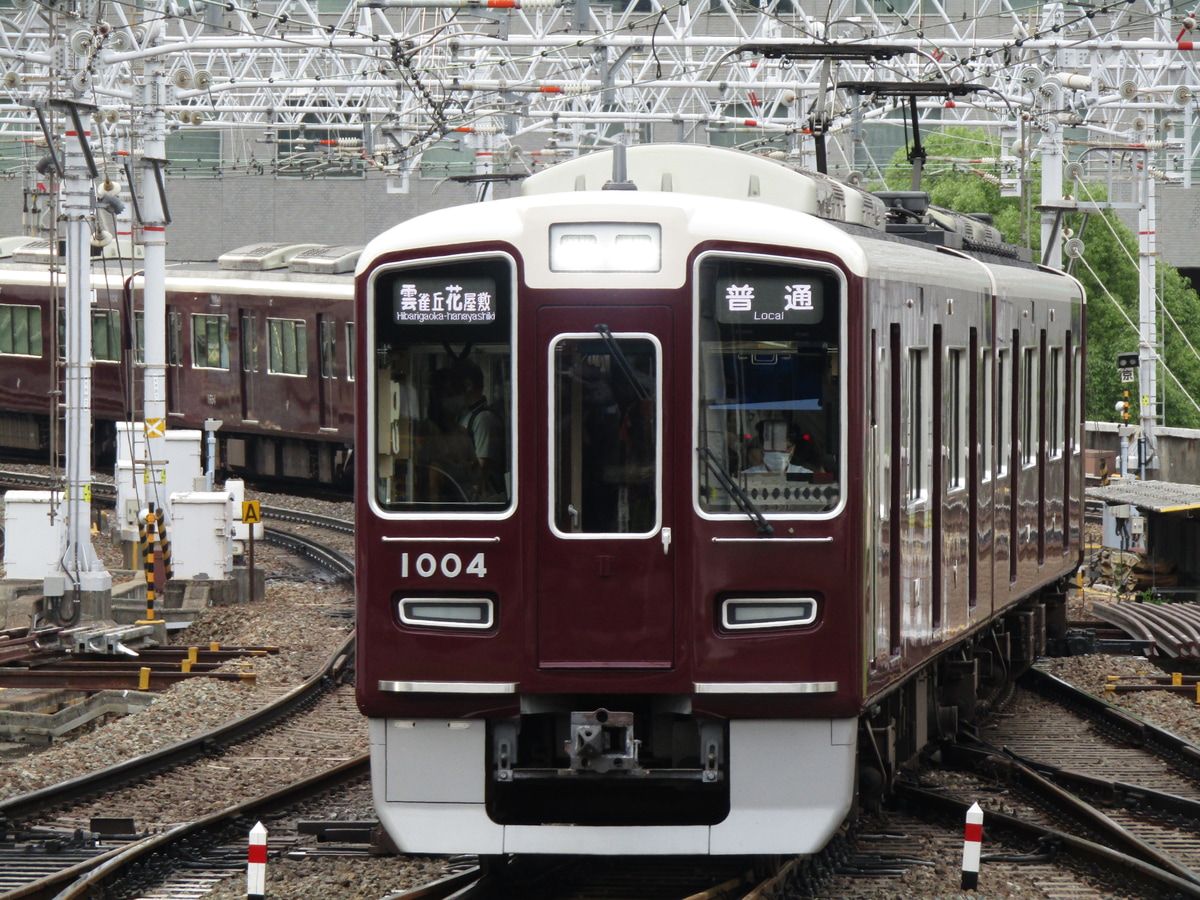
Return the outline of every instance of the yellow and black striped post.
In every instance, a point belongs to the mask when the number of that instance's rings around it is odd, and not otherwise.
[[[144,569],[149,569],[145,565],[146,555],[148,551],[148,536],[145,518],[140,513],[137,519],[140,556]]]
[[[154,545],[156,541],[156,516],[152,504],[147,511],[145,531],[146,537],[143,543],[143,559],[145,571],[146,585],[146,622],[153,622],[155,618],[155,556]]]
[[[162,507],[158,507],[158,528],[160,551],[161,552],[165,576],[165,580],[170,581],[173,576],[171,546],[165,523],[164,511]]]

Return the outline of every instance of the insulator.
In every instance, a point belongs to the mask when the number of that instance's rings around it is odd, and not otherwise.
[[[1018,79],[1019,83],[1030,89],[1035,89],[1041,85],[1044,79],[1044,73],[1041,68],[1034,66],[1027,66],[1021,69]]]

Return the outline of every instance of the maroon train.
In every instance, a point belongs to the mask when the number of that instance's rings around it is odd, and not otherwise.
[[[882,790],[899,765],[1037,655],[1048,595],[1080,560],[1083,295],[1073,278],[1022,261],[985,222],[923,209],[919,195],[876,197],[768,159],[699,146],[648,145],[630,148],[626,189],[600,190],[614,176],[609,152],[571,161],[529,178],[523,197],[427,213],[372,240],[357,265],[357,318],[365,327],[358,367],[358,704],[370,723],[376,808],[399,848],[414,852],[770,854],[812,852],[827,842],[863,790]]]
[[[218,434],[220,468],[229,475],[254,475],[329,486],[348,486],[353,432],[354,382],[353,264],[358,252],[355,248],[266,244],[237,250],[213,264],[171,265],[167,277],[167,427],[201,429],[209,418],[223,422]],[[0,266],[0,445],[48,460],[61,387],[55,377],[53,336],[61,321],[65,277],[51,274],[48,241],[10,242]],[[142,278],[132,277],[130,260],[96,259],[92,263],[93,387],[94,446],[97,463],[110,464],[113,458],[116,422],[140,419],[143,379]]]

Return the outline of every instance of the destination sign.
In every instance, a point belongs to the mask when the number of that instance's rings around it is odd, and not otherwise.
[[[798,272],[755,273],[750,271],[745,278],[718,277],[715,282],[717,321],[724,324],[753,324],[768,325],[791,324],[819,324],[823,319],[824,285],[820,279],[808,278]]]
[[[475,276],[450,280],[443,277],[429,277],[401,278],[395,283],[393,301],[394,324],[490,324],[497,318],[495,279]]]

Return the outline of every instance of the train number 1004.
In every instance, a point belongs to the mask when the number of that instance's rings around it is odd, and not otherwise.
[[[410,562],[410,554],[404,551],[400,556],[400,577],[405,578],[410,576],[410,571],[423,578],[430,578],[439,573],[445,578],[455,578],[461,575],[471,575],[481,578],[485,577],[487,572],[484,552],[477,553],[469,562],[464,564],[463,559],[456,553],[447,553],[439,558],[431,553],[422,553]]]

